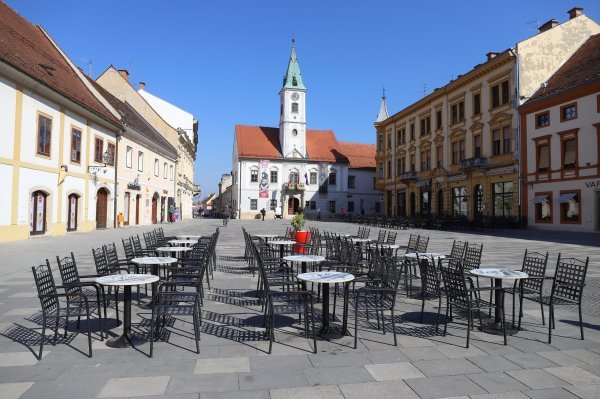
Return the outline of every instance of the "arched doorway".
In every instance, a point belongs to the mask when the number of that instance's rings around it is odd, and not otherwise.
[[[130,202],[130,193],[126,192],[124,196],[124,205],[123,220],[123,224],[125,225],[129,225]]]
[[[76,194],[70,194],[68,197],[68,214],[67,231],[76,231],[78,222],[78,202],[79,196]]]
[[[107,228],[107,216],[108,194],[108,190],[105,188],[100,188],[97,193],[96,198],[97,196],[96,203],[96,229],[103,228]]]
[[[413,217],[415,216],[415,210],[416,206],[415,202],[416,202],[415,198],[415,194],[416,193],[412,192],[410,194],[410,216]]]
[[[135,224],[138,225],[140,224],[140,204],[141,196],[139,193],[137,196],[136,194],[135,207]]]
[[[437,215],[440,217],[444,216],[444,193],[443,189],[439,189],[437,193]]]
[[[152,202],[151,215],[152,223],[155,224],[157,223],[157,219],[158,199],[158,195],[156,192],[152,198]]]
[[[299,205],[299,200],[296,198],[293,197],[288,200],[288,215],[293,215],[298,211]]]
[[[47,194],[42,191],[36,191],[31,194],[30,211],[30,234],[33,235],[44,234],[46,230],[46,210]]]
[[[483,216],[484,206],[483,195],[484,197],[483,187],[480,185],[475,185],[473,192],[474,197],[473,206],[473,211],[474,219],[481,219]]]

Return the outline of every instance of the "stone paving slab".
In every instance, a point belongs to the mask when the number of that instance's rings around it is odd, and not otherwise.
[[[256,277],[249,273],[242,259],[243,247],[242,226],[252,233],[284,232],[289,221],[246,221],[232,220],[221,232],[217,248],[218,268],[204,299],[200,354],[195,353],[192,328],[188,318],[168,320],[152,359],[148,358],[149,343],[140,343],[136,348],[116,349],[106,347],[97,334],[93,335],[93,359],[86,356],[87,336],[77,332],[74,320],[69,324],[67,338],[62,337],[62,326],[58,345],[46,343],[43,360],[38,361],[33,354],[39,349],[41,322],[30,266],[74,252],[82,274],[94,271],[91,247],[150,230],[151,225],[44,238],[0,245],[0,257],[7,260],[0,273],[0,398],[37,398],[44,397],[79,398],[113,397],[186,399],[297,398],[427,398],[498,399],[600,397],[600,294],[600,251],[593,236],[573,234],[566,238],[558,234],[512,231],[481,235],[471,233],[418,230],[398,231],[398,243],[406,242],[410,233],[430,235],[429,251],[448,252],[454,238],[484,243],[482,263],[486,265],[520,265],[524,249],[550,251],[549,273],[559,249],[565,256],[590,256],[589,289],[584,298],[585,341],[579,341],[576,308],[561,308],[556,311],[557,326],[551,345],[547,344],[547,327],[541,325],[539,305],[525,302],[524,330],[508,338],[508,346],[502,345],[502,338],[473,330],[471,336],[471,347],[465,350],[466,322],[458,316],[448,326],[448,335],[444,337],[430,323],[418,324],[421,301],[400,295],[396,312],[397,348],[393,344],[390,324],[385,335],[376,330],[375,320],[359,322],[359,349],[353,350],[353,336],[318,341],[318,354],[312,354],[312,340],[299,335],[293,318],[278,319],[272,355],[267,353],[268,345],[262,324],[261,307],[256,298]],[[220,220],[202,219],[162,226],[167,235],[192,233],[211,234],[220,224]],[[354,233],[359,226],[351,224],[309,221],[309,225],[326,231]],[[140,310],[133,301],[133,330],[144,333],[149,325],[149,312]],[[119,334],[114,308],[109,310],[111,334]],[[435,316],[437,301],[428,301],[426,311]],[[371,236],[376,236],[378,227],[371,227]],[[349,325],[355,325],[352,311]]]

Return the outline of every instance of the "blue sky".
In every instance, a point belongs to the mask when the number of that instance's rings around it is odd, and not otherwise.
[[[234,125],[239,124],[279,126],[279,93],[289,57],[292,34],[296,39],[296,47],[304,82],[308,89],[307,122],[309,128],[335,130],[338,140],[374,143],[373,122],[379,109],[382,87],[385,85],[390,115],[424,96],[424,91],[429,92],[484,61],[486,52],[505,50],[519,41],[536,33],[536,25],[555,17],[560,23],[568,19],[566,11],[574,6],[583,7],[586,15],[600,22],[600,1],[579,0],[575,3],[557,0],[457,1],[332,1],[232,0],[202,1],[111,0],[97,1],[55,0],[50,8],[48,0],[5,0],[8,4],[33,23],[42,25],[77,64],[87,71],[92,59],[92,77],[96,77],[110,64],[130,70],[132,83],[146,81],[146,90],[194,114],[199,121],[200,134],[194,181],[202,185],[203,196],[215,191],[221,174],[230,172]]]

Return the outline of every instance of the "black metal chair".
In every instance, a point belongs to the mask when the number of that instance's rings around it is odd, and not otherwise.
[[[460,309],[467,312],[467,318],[468,322],[467,329],[467,339],[466,348],[469,348],[470,332],[473,325],[473,312],[476,311],[479,319],[480,325],[484,326],[481,319],[481,311],[485,309],[490,309],[496,307],[492,302],[481,299],[480,292],[487,291],[502,290],[501,301],[502,322],[504,341],[504,345],[507,345],[505,316],[504,307],[504,290],[500,287],[468,288],[465,276],[465,271],[462,262],[458,262],[450,260],[440,260],[440,268],[444,284],[444,289],[446,296],[447,302],[444,332],[446,336],[450,309]]]
[[[450,254],[449,254],[445,257],[449,258],[458,259],[463,259],[465,254],[466,249],[468,245],[468,241],[464,241],[454,240],[453,243]]]
[[[386,238],[386,230],[382,229],[380,231],[379,229],[378,237],[376,242],[380,243],[384,243]]]
[[[428,247],[429,237],[420,235],[419,237],[418,235],[418,240],[415,252],[422,253],[426,252]]]
[[[431,298],[438,299],[438,312],[436,322],[436,332],[438,331],[442,300],[442,296],[443,290],[441,282],[441,277],[439,269],[436,265],[435,259],[424,257],[422,258],[418,258],[421,280],[421,288],[422,302],[420,320],[422,324],[425,305],[426,300]]]
[[[89,357],[92,357],[91,327],[90,320],[90,307],[87,298],[82,294],[77,292],[73,293],[66,292],[62,293],[58,293],[57,288],[64,288],[55,284],[49,262],[44,265],[36,267],[32,267],[32,271],[37,289],[42,312],[42,327],[40,347],[38,356],[38,360],[42,360],[43,348],[46,337],[45,332],[48,318],[55,318],[54,339],[51,345],[55,346],[58,334],[58,326],[61,318],[65,318],[65,337],[67,334],[67,329],[68,319],[74,317],[80,318],[84,315],[87,319],[87,325]],[[59,298],[64,298],[66,302],[61,302]]]
[[[397,235],[397,232],[393,232],[389,231],[386,240],[386,244],[391,244],[391,245],[395,244],[396,239]]]

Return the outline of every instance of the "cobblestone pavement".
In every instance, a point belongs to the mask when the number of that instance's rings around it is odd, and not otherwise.
[[[482,265],[520,268],[524,249],[550,252],[549,265],[554,265],[558,251],[565,256],[590,257],[590,269],[584,304],[585,340],[578,339],[577,314],[573,309],[557,309],[552,345],[547,344],[547,328],[541,325],[540,310],[534,303],[525,303],[524,330],[508,338],[508,346],[503,346],[501,337],[472,330],[470,349],[465,349],[466,323],[458,316],[448,326],[448,334],[443,336],[435,330],[436,301],[427,302],[425,323],[418,323],[421,301],[399,296],[395,319],[399,345],[394,347],[390,324],[386,322],[386,335],[378,331],[376,319],[359,318],[359,346],[353,350],[353,336],[317,340],[317,354],[312,354],[312,340],[304,338],[293,318],[278,318],[273,354],[267,354],[268,345],[262,326],[262,312],[256,297],[256,279],[239,259],[243,252],[242,225],[251,233],[284,233],[288,221],[232,221],[222,229],[217,249],[218,268],[203,301],[200,354],[196,354],[191,320],[185,317],[169,318],[155,347],[154,358],[148,358],[149,344],[142,342],[134,348],[111,349],[98,339],[99,324],[93,319],[93,358],[87,358],[87,334],[78,334],[75,320],[70,321],[65,338],[61,327],[58,342],[54,347],[47,341],[41,361],[35,358],[41,338],[41,317],[30,267],[49,259],[56,270],[56,256],[67,256],[72,250],[83,275],[93,271],[92,247],[112,242],[121,247],[120,238],[150,230],[150,226],[71,234],[64,237],[50,237],[0,245],[0,398],[266,398],[504,398],[600,398],[600,237],[596,234],[572,234],[529,231],[509,231],[486,235],[458,232],[428,231],[399,231],[397,242],[405,244],[410,233],[430,235],[429,251],[448,252],[455,238],[484,243]],[[210,234],[221,225],[221,220],[203,219],[163,226],[167,235],[182,233]],[[148,331],[150,311],[138,308],[134,300],[133,329],[141,334]],[[355,233],[358,225],[310,221],[309,225],[327,231]],[[109,310],[109,327],[113,336],[121,332],[113,308]],[[371,237],[375,237],[379,228],[371,227]],[[506,309],[510,313],[511,301],[507,298]],[[81,326],[85,332],[88,326],[82,319]],[[355,326],[352,311],[349,326]]]

